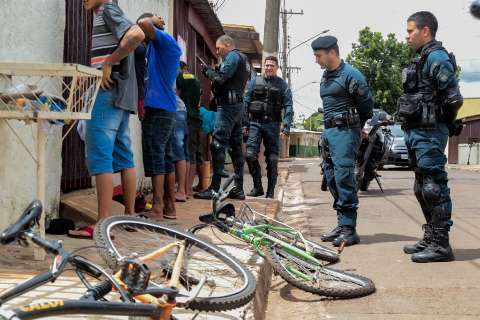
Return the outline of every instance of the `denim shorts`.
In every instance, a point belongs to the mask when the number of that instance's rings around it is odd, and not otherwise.
[[[86,162],[89,173],[93,176],[104,173],[113,173],[128,169],[135,167],[134,163],[130,137],[129,122],[130,112],[126,110],[120,109],[114,106],[114,100],[113,91],[105,91],[101,90],[98,94],[92,111],[91,118],[86,124],[85,140],[86,148]]]
[[[174,164],[173,145],[175,137],[175,122],[176,114],[177,113],[155,108],[145,107],[145,117],[142,123],[142,141],[144,168],[146,177],[150,177],[172,173],[175,169]]]
[[[176,111],[176,119],[175,138],[173,147],[174,159],[176,161],[180,161],[185,160],[189,161],[188,142],[187,111]]]

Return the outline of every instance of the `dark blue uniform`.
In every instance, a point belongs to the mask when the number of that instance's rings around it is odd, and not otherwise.
[[[200,194],[196,194],[196,198],[210,199],[212,195],[211,190],[216,191],[219,189],[224,166],[226,149],[230,149],[230,153],[233,162],[235,174],[235,188],[234,192],[238,193],[240,198],[244,198],[243,191],[243,178],[244,158],[242,148],[242,123],[244,112],[243,95],[247,81],[250,75],[250,65],[245,55],[238,50],[234,49],[227,54],[218,71],[208,68],[204,68],[203,73],[212,81],[212,85],[217,105],[217,112],[211,147],[213,167],[213,173],[212,182],[208,191]]]
[[[267,165],[267,175],[268,179],[267,198],[273,198],[278,173],[277,171],[279,156],[280,127],[283,120],[283,132],[288,135],[292,121],[293,115],[293,103],[291,91],[285,81],[279,77],[267,78],[263,76],[258,76],[249,82],[248,89],[245,98],[245,105],[249,120],[248,127],[248,138],[246,146],[246,158],[249,170],[253,178],[254,188],[249,195],[254,196],[258,196],[263,195],[263,189],[261,181],[261,170],[258,160],[258,156],[262,140],[265,147],[264,153]],[[258,106],[257,110],[252,110],[253,106]]]
[[[354,171],[356,158],[360,142],[360,131],[366,120],[372,116],[373,104],[372,96],[364,77],[359,71],[350,65],[343,62],[336,71],[325,71],[320,86],[320,92],[323,103],[325,128],[322,138],[328,147],[332,161],[324,161],[323,168],[329,189],[334,198],[333,208],[337,211],[338,225],[356,227],[358,201]]]
[[[406,246],[404,250],[408,253],[414,253],[412,260],[416,262],[430,262],[440,257],[441,261],[453,260],[453,255],[448,240],[448,232],[452,223],[451,219],[452,205],[445,166],[447,160],[444,152],[447,144],[450,131],[458,109],[463,101],[459,91],[455,74],[456,64],[438,41],[432,41],[420,49],[420,57],[412,61],[412,65],[404,71],[404,84],[405,94],[400,98],[397,112],[401,117],[405,131],[405,140],[415,172],[414,192],[419,203],[426,221],[424,239],[412,246]],[[437,253],[434,259],[432,260],[432,253]]]

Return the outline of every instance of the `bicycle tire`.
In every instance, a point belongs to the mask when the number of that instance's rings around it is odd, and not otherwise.
[[[159,245],[161,234],[167,239],[184,240],[188,243],[188,259],[192,258],[194,249],[203,254],[207,253],[209,259],[218,259],[218,264],[223,263],[216,271],[216,276],[220,283],[225,280],[220,277],[222,273],[230,272],[238,280],[242,281],[239,290],[215,296],[200,296],[190,302],[187,308],[200,311],[224,311],[238,308],[248,303],[255,295],[256,282],[253,275],[243,264],[220,248],[203,240],[188,232],[144,218],[128,216],[111,216],[99,222],[95,228],[94,237],[99,252],[111,269],[118,270],[119,266],[119,260],[128,253],[128,249],[120,251],[119,245],[124,236],[131,236],[136,232],[150,235],[140,242],[141,247],[135,247],[134,241],[127,239],[129,245],[139,251],[130,251],[146,254],[159,248],[165,244]],[[194,278],[190,267],[188,271],[182,270],[182,274],[186,272],[188,277]],[[147,247],[150,241],[157,241],[149,252]],[[150,269],[156,265],[147,263]],[[200,275],[207,271],[199,271]],[[200,263],[205,262],[200,259]]]
[[[311,249],[313,249],[309,253],[314,257],[319,260],[325,261],[331,263],[335,263],[340,261],[340,256],[336,250],[327,247],[319,244],[310,240],[305,240],[308,244]],[[305,243],[301,241],[292,242],[293,238],[291,237],[292,235],[287,232],[275,231],[275,236],[281,240],[286,242],[296,247],[296,248],[306,251]]]
[[[281,248],[269,247],[264,250],[265,256],[267,260],[276,272],[288,283],[304,291],[328,297],[348,299],[349,298],[356,298],[368,295],[375,292],[375,287],[373,282],[368,278],[354,274],[322,266],[315,266],[310,263],[303,261],[299,258],[294,258],[283,252]],[[312,274],[316,274],[315,282],[302,279],[294,275],[286,269],[284,259],[287,262],[293,263],[296,267],[300,266]],[[320,275],[329,279],[319,279]]]

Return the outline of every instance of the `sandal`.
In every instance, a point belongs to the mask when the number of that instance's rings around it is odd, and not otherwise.
[[[79,228],[78,228],[74,230],[69,230],[67,236],[71,238],[84,239],[93,239],[94,228],[91,226],[87,226]]]

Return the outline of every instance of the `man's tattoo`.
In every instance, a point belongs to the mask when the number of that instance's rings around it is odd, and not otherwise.
[[[161,204],[162,202],[162,198],[157,196],[153,198],[153,204]]]

